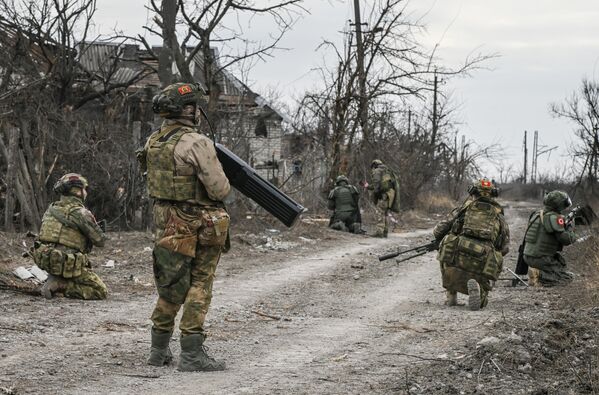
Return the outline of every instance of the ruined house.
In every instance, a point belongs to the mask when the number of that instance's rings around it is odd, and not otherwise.
[[[273,183],[279,184],[285,175],[281,168],[282,152],[283,122],[288,121],[285,115],[273,107],[262,97],[226,70],[220,70],[217,75],[221,92],[218,105],[218,121],[215,127],[216,140],[223,143]],[[157,61],[146,50],[130,44],[108,43],[92,43],[85,45],[79,56],[79,61],[85,70],[95,73],[98,81],[108,81],[114,84],[123,83],[147,69],[142,78],[127,87],[127,122],[134,138],[140,145],[145,139],[158,125],[159,121],[151,111],[151,97],[161,88],[157,73]],[[196,81],[206,87],[203,70],[203,56],[199,53],[194,56],[190,69]],[[162,47],[152,47],[153,54],[159,54]],[[103,89],[100,82],[96,89]],[[118,62],[113,61],[118,58]]]

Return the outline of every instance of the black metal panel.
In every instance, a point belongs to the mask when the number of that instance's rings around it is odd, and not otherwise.
[[[293,225],[303,211],[305,211],[304,207],[286,195],[271,183],[263,178],[252,168],[244,161],[222,145],[217,143],[216,148],[218,158],[222,165],[223,169],[231,184],[235,188],[246,196],[250,198],[278,219],[284,224],[289,227]]]

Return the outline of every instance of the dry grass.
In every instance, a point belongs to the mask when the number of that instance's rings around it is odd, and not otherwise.
[[[415,200],[415,208],[426,213],[447,213],[453,209],[458,203],[445,194],[431,192],[422,194]]]

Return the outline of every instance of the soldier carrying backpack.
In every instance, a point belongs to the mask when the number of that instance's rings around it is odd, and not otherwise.
[[[399,194],[399,183],[398,179],[392,170],[387,167],[380,159],[374,159],[371,164],[371,169],[372,183],[367,188],[373,192],[373,201],[377,208],[376,228],[375,237],[387,237],[388,233],[388,211],[399,212],[400,201]]]
[[[441,265],[443,287],[447,290],[447,306],[457,306],[457,292],[467,294],[469,298],[468,305],[471,310],[478,310],[485,307],[488,301],[488,293],[492,288],[491,281],[496,281],[502,269],[503,257],[509,250],[509,229],[504,217],[503,208],[494,200],[498,195],[498,190],[492,182],[484,178],[471,185],[468,190],[470,197],[462,206],[453,210],[449,219],[440,222],[433,231],[436,240],[440,242],[438,258]]]

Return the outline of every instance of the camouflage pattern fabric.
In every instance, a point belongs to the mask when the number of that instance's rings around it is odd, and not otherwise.
[[[96,274],[89,269],[83,269],[82,274],[75,278],[65,279],[67,286],[64,292],[65,297],[74,299],[95,300],[103,300],[107,298],[108,291],[106,286],[97,274]]]
[[[64,294],[68,298],[91,300],[100,300],[107,298],[107,287],[97,275],[91,271],[87,254],[92,250],[93,246],[103,247],[107,238],[97,223],[92,213],[86,209],[81,199],[76,196],[62,196],[60,200],[50,205],[43,217],[39,238],[33,253],[34,260],[39,267],[60,278],[68,284]]]
[[[438,258],[440,262],[443,287],[452,292],[468,293],[467,283],[468,279],[475,279],[481,287],[481,304],[483,308],[488,300],[488,293],[492,288],[490,279],[496,277],[501,270],[502,262],[502,256],[509,252],[509,227],[505,221],[501,207],[494,199],[487,197],[477,197],[466,201],[462,206],[454,209],[446,220],[442,221],[434,228],[433,233],[435,239],[441,241]],[[485,208],[494,213],[492,218],[480,212]],[[477,224],[476,220],[492,222],[484,224]],[[485,238],[479,240],[475,235]],[[480,252],[480,256],[476,256],[475,252]],[[468,236],[462,235],[468,232]],[[470,209],[473,213],[469,214]]]
[[[395,195],[395,190],[390,190],[384,193],[383,193],[381,198],[377,200],[376,205],[375,219],[376,223],[376,229],[375,236],[386,237],[388,233],[389,227],[389,222],[388,215],[390,208],[390,202],[393,202]]]
[[[221,255],[222,247],[218,246],[206,246],[200,248],[198,255],[191,261],[190,266],[189,279],[190,277],[189,287],[184,299],[183,308],[183,312],[179,326],[183,335],[204,333],[203,326],[212,298],[212,288],[215,276],[216,269]],[[151,317],[155,329],[162,332],[171,332],[174,328],[176,316],[182,305],[178,303],[173,303],[160,296]]]
[[[529,285],[538,286],[551,286],[567,284],[572,280],[572,273],[566,270],[566,264],[565,260],[561,254],[557,253],[552,256],[535,257],[524,255],[524,260],[529,266]]]

